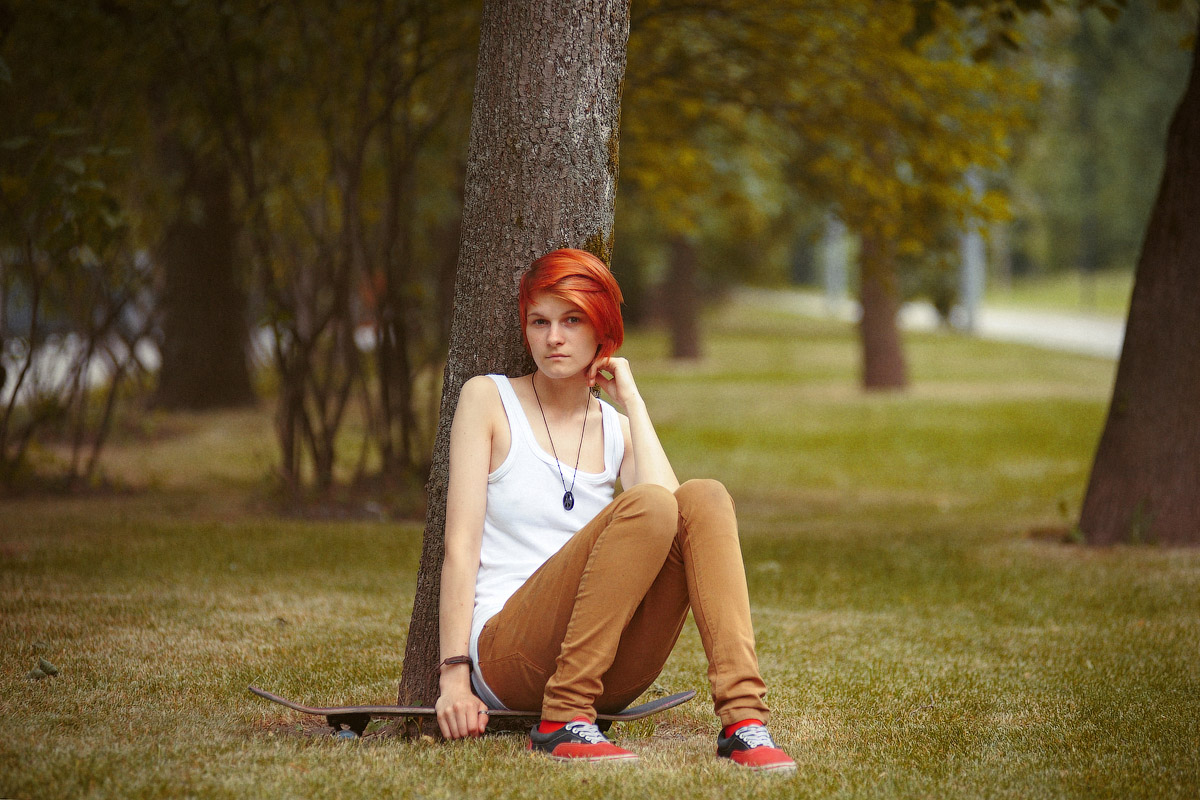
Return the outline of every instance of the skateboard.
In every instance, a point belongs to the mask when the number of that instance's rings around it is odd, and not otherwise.
[[[249,691],[263,698],[302,713],[324,717],[333,730],[333,735],[342,738],[354,738],[362,735],[370,721],[375,718],[409,718],[419,720],[436,720],[435,708],[388,705],[378,705],[311,707],[300,704],[251,685]],[[638,720],[686,703],[695,697],[696,690],[688,690],[633,706],[613,714],[597,714],[596,725],[606,732],[613,722]],[[539,721],[541,712],[497,709],[489,711],[489,725],[493,720],[502,721],[509,727],[521,724],[531,726]]]

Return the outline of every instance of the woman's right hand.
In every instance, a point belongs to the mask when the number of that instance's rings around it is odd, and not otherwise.
[[[479,736],[485,731],[488,720],[487,707],[470,689],[468,684],[463,687],[456,687],[443,690],[435,704],[435,709],[439,727],[444,738],[453,739]]]

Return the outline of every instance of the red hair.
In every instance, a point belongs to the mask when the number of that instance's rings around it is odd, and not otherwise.
[[[546,293],[577,306],[582,311],[594,328],[599,343],[597,358],[605,358],[615,353],[623,342],[623,322],[620,310],[623,297],[617,282],[608,267],[599,258],[588,252],[576,249],[558,249],[538,258],[522,276],[519,288],[519,309],[523,341],[528,351],[529,345],[525,330],[527,310],[535,295]]]

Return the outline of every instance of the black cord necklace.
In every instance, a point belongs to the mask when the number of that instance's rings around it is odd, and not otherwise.
[[[549,438],[564,490],[563,503],[564,510],[571,511],[574,505],[573,489],[578,473],[578,469],[588,413],[592,391],[585,395],[585,402],[584,417],[579,446],[571,485],[568,489],[561,467],[561,462],[558,458],[545,414],[536,387],[536,373],[531,379],[531,383],[539,409]]]

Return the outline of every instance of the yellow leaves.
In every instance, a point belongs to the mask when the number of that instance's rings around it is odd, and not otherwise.
[[[622,135],[622,177],[639,191],[639,199],[669,230],[691,230],[701,218],[707,226],[715,215],[764,219],[788,188],[801,192],[812,202],[835,208],[850,226],[890,237],[905,254],[932,240],[949,219],[998,219],[1008,212],[999,195],[972,196],[963,189],[967,171],[1000,168],[1009,154],[1011,134],[1025,125],[1026,108],[1037,95],[1034,84],[997,65],[973,63],[967,56],[975,46],[969,15],[945,1],[933,5],[934,26],[914,51],[901,41],[913,22],[913,5],[905,0],[778,0],[769,4],[716,0],[697,6],[670,6],[663,0],[644,0],[634,11],[653,21],[631,31]]]
[[[981,211],[977,216],[983,219],[994,221],[1009,221],[1012,217],[1011,207],[1007,195],[997,191],[987,191],[979,200]]]

